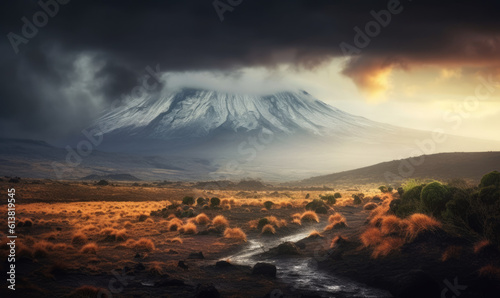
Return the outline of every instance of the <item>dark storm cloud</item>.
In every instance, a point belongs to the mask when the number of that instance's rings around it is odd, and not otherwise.
[[[1,5],[1,32],[4,36],[0,45],[0,96],[4,108],[0,112],[1,135],[19,136],[61,134],[74,127],[81,127],[101,106],[95,103],[96,98],[110,102],[122,94],[129,92],[137,83],[137,78],[144,74],[145,67],[159,65],[162,71],[207,70],[233,71],[245,66],[258,66],[273,67],[280,63],[290,63],[299,67],[312,68],[334,57],[344,56],[347,48],[338,46],[343,42],[349,45],[348,56],[353,58],[345,65],[343,73],[351,78],[362,88],[368,74],[390,67],[410,68],[415,65],[467,63],[473,65],[486,65],[493,70],[498,70],[500,41],[499,5],[497,1],[400,1],[399,5],[392,3],[400,12],[391,14],[390,22],[360,47],[356,42],[356,26],[364,32],[366,23],[375,20],[370,11],[388,10],[388,1],[321,1],[317,0],[265,1],[244,0],[230,11],[225,11],[222,23],[211,1],[74,1],[59,5],[59,11],[50,18],[27,43],[19,43],[19,53],[15,54],[7,36],[10,31],[22,37],[22,17],[32,20],[34,14],[42,9],[36,1],[4,1]],[[76,91],[75,81],[82,80],[86,67],[97,67],[93,79],[84,84],[85,90]],[[82,57],[90,57],[90,64],[82,68],[75,62],[82,61]]]

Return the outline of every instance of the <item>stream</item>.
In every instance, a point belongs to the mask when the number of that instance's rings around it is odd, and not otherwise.
[[[258,262],[265,262],[274,264],[277,268],[277,277],[287,285],[291,285],[293,289],[316,293],[322,297],[392,297],[389,292],[371,287],[351,280],[343,277],[336,276],[325,271],[318,269],[313,259],[309,257],[271,258],[265,258],[260,254],[286,241],[295,242],[307,237],[312,231],[308,229],[292,235],[276,239],[260,238],[249,240],[247,244],[242,250],[237,253],[227,257],[231,262],[236,264],[253,266]],[[276,297],[279,297],[280,292],[277,288]]]

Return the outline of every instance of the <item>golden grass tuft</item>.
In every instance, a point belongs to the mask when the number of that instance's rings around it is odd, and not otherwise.
[[[100,231],[100,235],[105,236],[105,240],[108,241],[123,241],[127,239],[128,237],[126,229],[116,230],[118,229],[110,228],[104,228],[104,229]]]
[[[168,221],[167,225],[167,229],[170,231],[175,231],[179,230],[182,226],[183,225],[183,221],[180,219],[176,217],[175,217]]]
[[[371,202],[368,203],[363,206],[364,211],[365,210],[373,210],[377,208],[379,206],[375,203]]]
[[[71,241],[73,245],[81,245],[85,244],[88,240],[87,236],[82,232],[80,231],[78,231],[72,235],[72,239]]]
[[[226,229],[224,232],[224,237],[228,239],[234,239],[234,240],[246,242],[247,241],[247,237],[245,233],[239,228],[226,228]]]
[[[229,224],[226,218],[222,215],[217,215],[212,221],[213,226],[218,229],[221,230],[223,230],[229,226]]]
[[[262,230],[262,234],[265,235],[274,235],[276,232],[275,228],[270,224],[267,224],[263,226]]]
[[[317,215],[314,211],[305,211],[301,216],[300,218],[301,222],[319,222],[319,219]]]
[[[210,223],[210,219],[205,213],[201,213],[195,217],[195,222],[200,225],[206,225]]]
[[[80,253],[83,254],[96,254],[98,249],[98,245],[94,242],[90,242],[92,243],[85,244],[80,250]]]
[[[132,228],[133,226],[133,224],[129,221],[125,221],[123,224],[124,228]]]
[[[189,223],[184,224],[179,230],[180,233],[185,234],[195,234],[197,233],[197,229],[196,225],[191,222],[187,222]]]
[[[163,264],[159,262],[152,262],[149,266],[148,270],[151,275],[156,276],[163,276],[165,273],[163,269]]]
[[[441,227],[441,223],[435,219],[424,214],[417,213],[412,215],[408,219],[408,226],[406,232],[406,237],[408,242],[412,241],[421,233],[427,231],[432,231],[436,230]]]
[[[308,236],[307,238],[322,238],[324,237],[320,234],[321,233],[315,230],[313,230]]]
[[[488,278],[496,279],[500,280],[500,268],[496,267],[492,265],[488,265],[481,267],[478,271],[480,276]]]
[[[361,234],[360,239],[364,247],[376,246],[377,245],[381,243],[383,239],[383,235],[381,231],[377,228],[373,227],[371,227]]]
[[[53,243],[48,242],[44,240],[42,240],[40,241],[35,243],[33,247],[32,253],[33,257],[37,258],[41,258],[46,257],[49,255],[49,251],[53,249],[54,245]]]
[[[394,215],[387,215],[381,217],[380,226],[381,232],[385,235],[396,234],[400,235],[404,234],[405,231],[407,227],[407,221],[401,219]]]
[[[444,262],[451,259],[459,259],[463,248],[460,246],[449,246],[443,253],[441,259],[442,262]]]
[[[301,221],[300,218],[293,218],[292,221],[292,223],[296,224],[301,225]]]
[[[477,254],[479,253],[489,246],[492,245],[490,241],[485,239],[474,244],[473,250],[475,254]]]
[[[155,246],[152,240],[145,238],[140,238],[140,239],[136,241],[132,239],[127,240],[125,244],[127,247],[136,249],[140,250],[144,250],[151,251],[155,250]]]
[[[175,237],[169,240],[171,243],[177,243],[182,244],[183,242],[183,240],[179,237]]]
[[[374,249],[372,255],[373,258],[383,257],[386,256],[392,252],[398,250],[403,246],[405,242],[404,239],[397,237],[386,237],[384,238],[383,238],[381,243],[378,244]]]
[[[334,229],[338,228],[342,228],[347,227],[346,218],[339,213],[335,213],[331,215],[330,215],[328,219],[328,221],[330,224],[325,227],[324,230],[325,231]]]

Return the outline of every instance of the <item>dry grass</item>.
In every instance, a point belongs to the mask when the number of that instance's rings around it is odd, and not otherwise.
[[[435,219],[426,215],[417,213],[410,216],[408,220],[408,227],[406,231],[406,237],[408,242],[412,241],[421,233],[427,231],[432,231],[436,230],[441,227],[441,223]]]
[[[463,248],[460,246],[449,246],[443,253],[441,258],[441,262],[442,260],[444,262],[451,259],[459,259]]]
[[[500,268],[496,267],[492,265],[488,265],[481,267],[478,271],[480,276],[486,277],[489,278],[496,279],[500,280]]]
[[[195,234],[197,233],[197,229],[196,225],[190,222],[184,224],[179,230],[180,233],[185,234]]]
[[[406,221],[401,219],[394,215],[381,216],[380,227],[382,234],[387,235],[395,234],[400,235],[404,234],[408,225]]]
[[[346,218],[339,213],[335,213],[329,217],[328,222],[331,223],[324,228],[325,231],[334,229],[347,227]]]
[[[140,238],[140,239],[136,241],[132,239],[127,240],[127,241],[125,244],[127,247],[136,249],[140,250],[144,250],[151,251],[155,250],[155,246],[152,240],[150,239],[144,238]]]
[[[479,253],[489,246],[491,246],[492,245],[490,241],[485,239],[486,240],[482,240],[476,243],[475,244],[473,249],[475,254],[477,254]]]
[[[265,224],[267,225],[263,226],[262,230],[262,234],[265,235],[274,235],[276,232],[275,228],[271,225],[269,224]]]
[[[92,242],[85,245],[80,249],[80,253],[83,254],[96,254],[98,249],[99,248],[97,244],[93,242]]]
[[[32,251],[32,253],[33,257],[37,258],[41,258],[46,257],[49,255],[49,251],[53,249],[54,245],[53,243],[48,242],[44,240],[42,240],[34,244]]]
[[[148,270],[151,275],[156,276],[163,276],[165,273],[163,269],[163,264],[159,262],[152,262],[149,266]]]
[[[124,227],[128,229],[128,228],[132,228],[133,226],[133,224],[129,221],[125,221],[123,224]]]
[[[222,215],[217,215],[212,221],[212,225],[219,230],[223,230],[229,226],[229,224],[226,218]]]
[[[292,221],[292,223],[296,224],[301,225],[301,221],[300,218],[293,218]]]
[[[82,232],[81,231],[77,231],[77,232],[73,234],[72,239],[71,241],[73,245],[81,245],[85,244],[88,240],[87,236]]]
[[[381,243],[383,239],[383,235],[381,231],[377,228],[373,227],[371,227],[361,234],[360,239],[364,247],[376,246],[377,245]]]
[[[234,239],[234,240],[246,242],[247,241],[247,237],[245,233],[239,228],[226,228],[226,229],[224,232],[224,237],[230,239]]]
[[[308,238],[322,238],[324,237],[320,234],[321,233],[315,230],[313,230],[308,236]]]
[[[403,239],[396,237],[387,237],[383,238],[381,243],[374,247],[372,255],[373,258],[376,258],[386,256],[392,252],[395,251],[399,250],[404,243],[405,243],[404,239]]]
[[[110,241],[123,241],[127,239],[128,237],[126,229],[116,230],[118,229],[110,228],[106,228],[100,231],[100,235],[105,236],[105,239],[103,240]]]
[[[303,213],[300,218],[301,222],[315,222],[319,223],[319,219],[317,215],[314,211],[307,211]]]
[[[183,242],[183,240],[179,237],[175,237],[169,240],[171,243],[177,243],[182,244]]]
[[[180,229],[183,225],[183,221],[180,219],[176,217],[174,217],[168,221],[167,225],[167,229],[170,231],[176,231]]]
[[[206,225],[210,223],[210,219],[206,214],[202,213],[195,217],[195,222],[200,225]]]

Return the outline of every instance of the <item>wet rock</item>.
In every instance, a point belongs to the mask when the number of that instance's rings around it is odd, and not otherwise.
[[[197,298],[220,298],[220,294],[213,284],[198,284],[196,289],[195,296]]]
[[[287,242],[280,244],[277,248],[277,254],[280,255],[296,255],[300,254],[299,248],[298,247],[295,243],[291,242]]]
[[[143,256],[139,253],[135,253],[137,254],[133,257],[136,258],[142,258]]]
[[[188,265],[183,261],[178,261],[178,265],[177,266],[181,268],[186,270],[188,269]]]
[[[188,257],[188,259],[204,259],[204,256],[202,252],[197,252],[199,253],[190,253]]]
[[[273,278],[277,276],[276,275],[277,270],[275,265],[268,263],[258,262],[252,269],[252,274],[255,275],[261,275],[271,277]]]
[[[300,241],[295,243],[298,248],[301,249],[305,249],[306,247],[306,243],[302,242],[304,241]]]
[[[216,261],[215,267],[218,268],[229,268],[234,266],[230,263],[226,261],[218,261],[217,263]]]
[[[426,297],[432,298],[435,297],[440,297],[440,287],[439,283],[434,280],[430,275],[421,270],[412,270],[410,272],[396,276],[393,285],[392,289],[390,289],[391,294],[395,297],[415,298]]]

